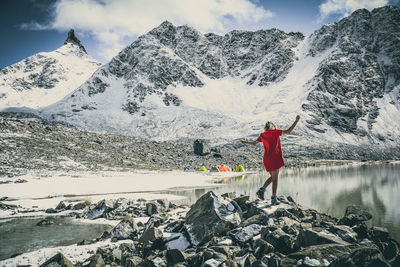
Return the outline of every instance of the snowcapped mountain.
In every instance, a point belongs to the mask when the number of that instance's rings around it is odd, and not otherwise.
[[[286,33],[276,29],[255,31],[233,31],[223,36],[210,33],[203,34],[188,26],[175,26],[167,21],[139,38],[123,50],[107,64],[96,71],[93,76],[73,92],[60,101],[41,110],[43,115],[54,120],[64,121],[85,129],[110,131],[162,140],[185,138],[205,138],[220,141],[260,134],[267,120],[275,121],[280,128],[289,127],[297,114],[302,115],[302,122],[296,130],[296,136],[287,137],[289,141],[302,140],[306,143],[314,142],[325,143],[330,141],[355,144],[372,143],[399,144],[394,136],[400,134],[400,46],[400,8],[387,6],[372,11],[360,10],[336,23],[326,25],[306,38],[301,33]]]
[[[11,107],[24,107],[35,108],[47,106],[61,99],[75,89],[90,77],[101,65],[98,61],[88,55],[82,43],[75,37],[73,29],[69,33],[64,45],[52,52],[42,52],[29,57],[17,63],[0,70],[0,109]]]

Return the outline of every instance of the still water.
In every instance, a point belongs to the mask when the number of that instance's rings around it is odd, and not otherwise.
[[[400,241],[400,163],[387,163],[389,164],[323,167],[293,168],[283,168],[280,173],[278,188],[278,195],[292,196],[295,201],[303,206],[316,209],[339,218],[343,217],[347,205],[359,205],[369,210],[373,216],[370,224],[387,228],[393,238]],[[224,186],[216,188],[204,188],[181,191],[177,190],[171,193],[187,196],[189,203],[193,203],[207,191],[212,190],[218,194],[235,191],[237,195],[241,194],[248,195],[255,199],[255,193],[269,176],[265,171],[260,173],[232,178],[220,179]],[[271,197],[271,185],[267,190],[266,197]]]
[[[104,231],[109,231],[113,228],[108,225],[80,223],[70,218],[54,217],[54,224],[43,226],[37,226],[36,224],[42,220],[38,218],[31,219],[27,218],[22,218],[0,221],[0,260],[6,259],[17,254],[36,250],[45,247],[51,247],[75,244],[85,239],[90,240],[101,236]]]

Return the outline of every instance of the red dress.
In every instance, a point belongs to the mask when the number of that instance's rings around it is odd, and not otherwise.
[[[282,134],[282,130],[276,129],[271,129],[261,133],[257,140],[263,143],[265,151],[264,150],[263,162],[265,167],[268,172],[279,169],[284,166],[284,162],[282,152],[280,141],[280,137]]]

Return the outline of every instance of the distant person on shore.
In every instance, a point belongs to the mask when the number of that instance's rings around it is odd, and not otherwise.
[[[297,124],[301,117],[298,114],[295,121],[289,129],[285,130],[281,130],[277,128],[275,124],[269,121],[264,125],[265,132],[261,133],[257,140],[251,142],[240,140],[241,143],[254,146],[261,142],[263,143],[265,151],[264,152],[263,161],[266,171],[269,172],[270,176],[265,182],[263,186],[258,190],[256,194],[260,199],[265,200],[264,196],[265,190],[272,181],[272,193],[271,200],[272,204],[277,204],[276,194],[277,192],[279,170],[284,164],[284,163],[280,141],[280,136],[283,134],[287,134],[291,133]]]

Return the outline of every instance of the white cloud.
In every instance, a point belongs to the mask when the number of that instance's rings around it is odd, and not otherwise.
[[[49,29],[66,30],[73,28],[78,32],[91,35],[99,45],[99,53],[107,60],[118,52],[125,45],[123,40],[134,39],[139,35],[143,34],[167,20],[177,25],[187,24],[203,32],[217,32],[222,33],[234,29],[231,27],[242,28],[251,28],[264,24],[265,20],[275,15],[270,11],[266,10],[262,7],[256,5],[248,0],[59,0],[54,6],[54,18],[45,28]],[[44,26],[36,23],[32,23],[23,26],[42,30]]]
[[[332,14],[338,14],[344,16],[348,16],[354,11],[358,9],[365,8],[369,10],[379,7],[384,6],[388,4],[388,0],[327,0],[319,6],[320,14],[320,21],[322,21]]]

